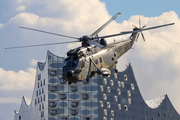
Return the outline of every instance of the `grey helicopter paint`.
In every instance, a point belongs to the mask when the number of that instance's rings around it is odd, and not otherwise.
[[[105,36],[100,36],[99,38],[98,33],[100,32],[115,19],[122,13],[118,13],[115,15],[108,21],[98,29],[89,36],[85,35],[84,36],[79,38],[60,34],[58,34],[50,32],[24,27],[19,27],[24,29],[36,31],[59,36],[73,39],[77,39],[75,41],[44,44],[34,45],[11,47],[5,49],[10,49],[28,47],[42,46],[49,45],[62,44],[76,42],[81,42],[83,46],[77,47],[79,48],[72,49],[67,52],[67,57],[64,62],[63,69],[62,79],[63,79],[69,82],[69,83],[82,81],[86,79],[88,79],[98,74],[103,76],[107,76],[111,74],[110,69],[114,69],[116,73],[117,72],[119,71],[116,69],[117,60],[133,46],[134,42],[138,39],[140,33],[142,35],[144,42],[145,40],[144,36],[142,32],[143,31],[163,27],[171,25],[174,25],[174,23],[166,24],[158,26],[146,28],[145,29],[146,25],[142,26],[141,28],[140,19],[139,17],[139,27],[133,26],[134,27],[133,31],[129,31],[121,32],[117,34],[113,34]],[[126,40],[124,40],[119,42],[115,42],[107,45],[105,38],[115,37],[116,36],[124,35],[126,34],[131,34],[131,36]]]

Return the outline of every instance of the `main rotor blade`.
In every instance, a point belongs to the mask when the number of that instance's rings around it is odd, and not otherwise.
[[[92,45],[94,45],[100,47],[104,47],[104,46],[99,44],[89,40],[86,42]]]
[[[166,24],[158,26],[148,28],[144,29],[142,29],[131,31],[122,32],[117,34],[115,34],[104,36],[98,37],[101,38],[106,38],[118,36],[132,33],[135,33],[147,30],[154,29],[167,26],[176,24],[174,23],[169,23],[171,24]]]
[[[101,31],[108,25],[110,24],[108,23],[110,23],[120,15],[122,13],[118,13],[115,15],[108,21],[98,29],[93,33],[90,35],[90,38],[96,35]]]
[[[58,34],[54,33],[41,30],[30,28],[24,27],[20,27],[20,28],[29,30],[36,31],[49,34],[55,35],[63,37],[75,39],[79,39],[79,38],[68,36],[60,34]]]
[[[50,45],[63,44],[77,42],[81,42],[79,41],[72,41],[68,42],[62,42],[54,43],[46,44],[32,45],[24,46],[10,47],[4,49],[12,49],[19,48],[32,47],[45,46]]]

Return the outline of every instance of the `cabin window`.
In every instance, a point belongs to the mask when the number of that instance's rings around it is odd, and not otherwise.
[[[100,56],[99,60],[101,64],[102,62],[102,58]]]
[[[98,60],[96,58],[95,63],[96,64],[98,64]]]

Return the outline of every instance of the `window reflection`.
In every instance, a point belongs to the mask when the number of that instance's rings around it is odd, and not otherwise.
[[[73,115],[77,115],[78,113],[78,109],[74,108],[73,107],[70,111],[71,114]]]
[[[83,93],[82,96],[83,99],[85,100],[89,99],[89,94],[87,93]]]
[[[60,93],[59,96],[61,100],[65,100],[67,97],[68,96],[64,93]]]

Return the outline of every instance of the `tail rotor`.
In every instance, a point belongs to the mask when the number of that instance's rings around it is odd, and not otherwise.
[[[139,17],[139,27],[138,27],[134,25],[132,25],[133,27],[139,30],[141,30],[147,26],[148,25],[143,25],[145,26],[141,27],[140,15]],[[136,43],[139,37],[139,34],[141,34],[144,41],[145,41],[145,38],[142,32],[138,32],[137,38],[136,39]]]

